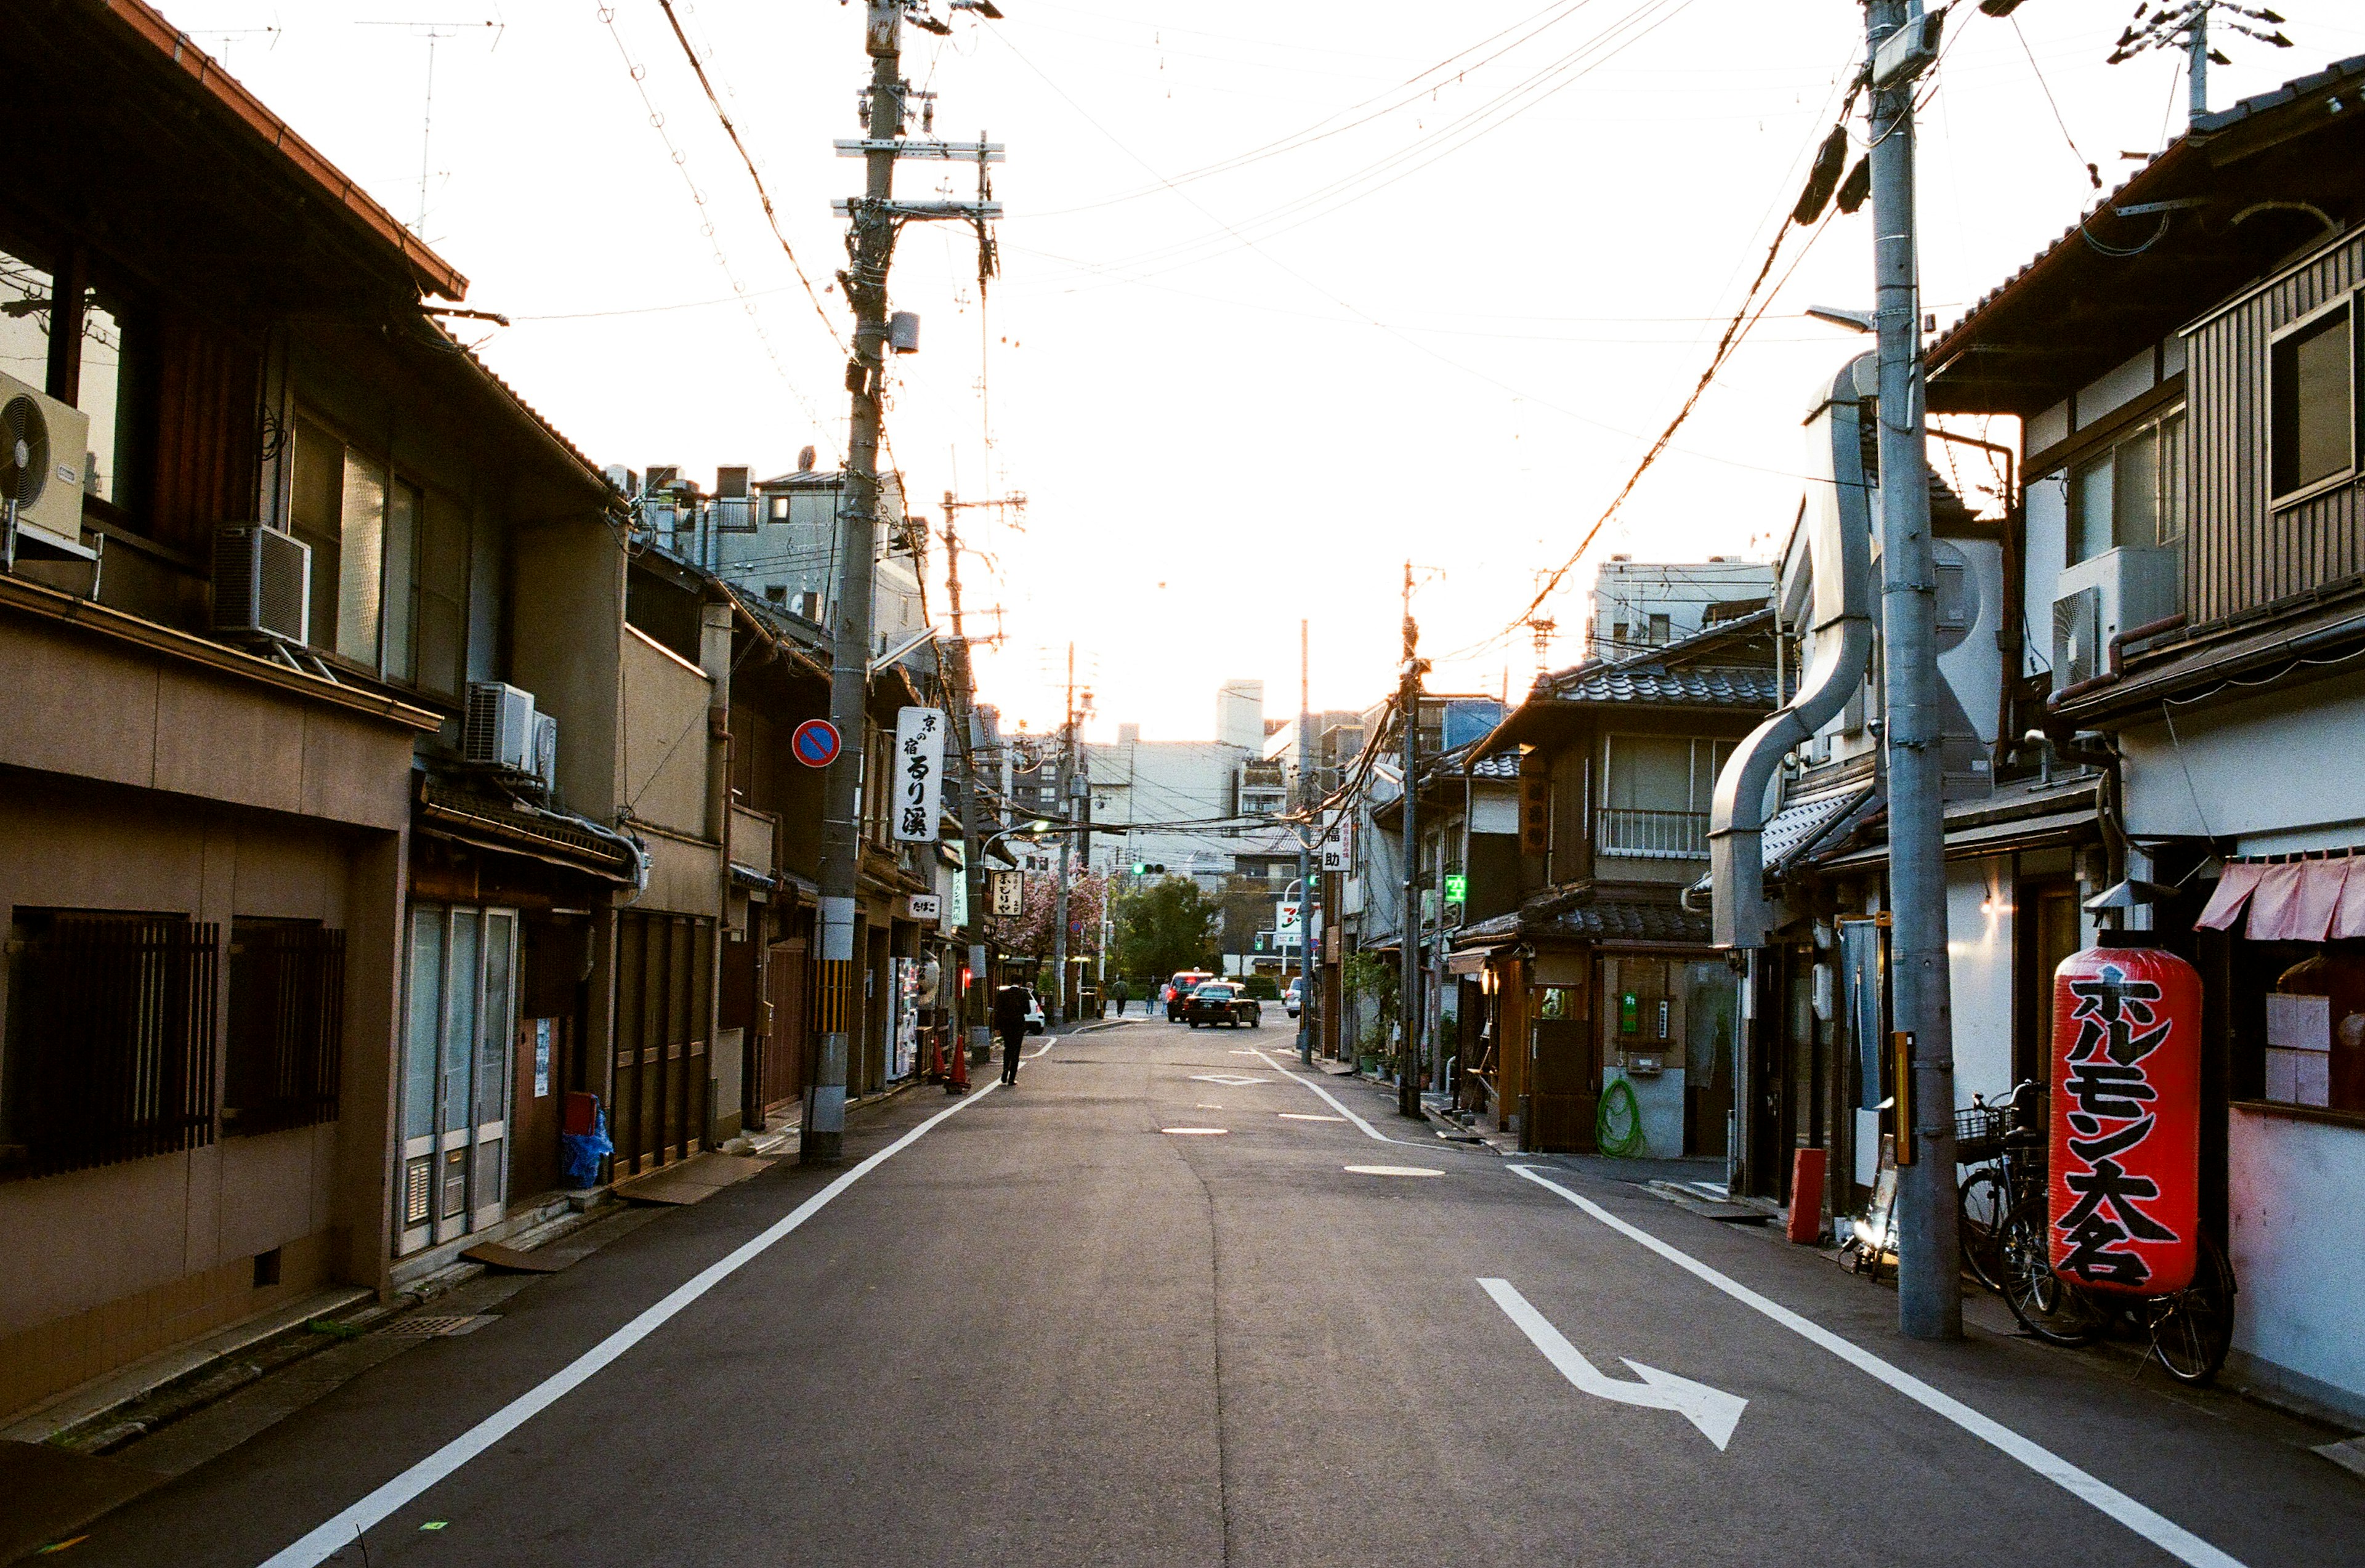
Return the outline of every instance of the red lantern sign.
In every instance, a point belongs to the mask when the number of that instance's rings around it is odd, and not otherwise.
[[[2198,971],[2173,953],[2146,948],[2090,948],[2061,963],[2055,978],[2050,1145],[2050,1257],[2056,1273],[2093,1290],[2156,1296],[2183,1289],[2194,1276],[2198,1251],[2201,987]]]

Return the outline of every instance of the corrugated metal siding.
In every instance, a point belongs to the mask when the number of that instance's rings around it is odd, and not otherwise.
[[[2365,235],[2313,260],[2200,328],[2191,339],[2188,434],[2192,513],[2184,578],[2184,609],[2193,622],[2203,625],[2365,570],[2365,514],[2353,484],[2271,513],[2269,505],[2269,366],[2272,333],[2318,306],[2355,288],[2365,276]]]

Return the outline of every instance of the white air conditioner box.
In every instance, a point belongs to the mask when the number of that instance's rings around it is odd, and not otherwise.
[[[2180,552],[2172,548],[2130,547],[2113,549],[2066,568],[2058,577],[2055,593],[2052,656],[2053,690],[2057,691],[2108,672],[2110,643],[2124,632],[2162,620],[2177,611],[2180,599]]]
[[[212,627],[217,636],[303,644],[308,636],[311,547],[277,530],[258,524],[242,524],[219,528],[215,536]]]
[[[545,796],[555,789],[555,765],[557,740],[557,722],[553,716],[536,711],[533,722],[532,772]]]
[[[532,694],[501,682],[481,681],[469,684],[463,724],[462,749],[466,762],[522,776],[534,774],[536,714]]]
[[[0,514],[13,499],[19,540],[28,538],[86,560],[95,554],[80,541],[90,420],[83,412],[12,376],[0,374]]]

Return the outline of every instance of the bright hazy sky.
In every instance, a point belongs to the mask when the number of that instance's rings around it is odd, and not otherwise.
[[[1003,1],[1003,23],[957,13],[949,39],[905,28],[907,77],[936,95],[937,135],[1003,141],[1002,274],[981,305],[970,232],[945,224],[907,230],[892,274],[895,305],[923,317],[922,353],[899,361],[889,431],[918,510],[937,519],[941,493],[1028,496],[1021,533],[985,510],[964,513],[966,605],[1002,608],[1006,641],[982,658],[984,695],[1038,729],[1057,722],[1066,642],[1097,698],[1096,736],[1133,720],[1149,739],[1209,736],[1221,679],[1262,678],[1272,713],[1295,700],[1300,617],[1311,622],[1314,707],[1363,707],[1393,684],[1404,560],[1420,568],[1414,605],[1440,688],[1523,690],[1535,667],[1527,633],[1491,642],[1592,523],[1690,387],[1783,217],[1860,52],[1861,7],[1848,0],[1520,0],[1488,6]],[[430,45],[418,23],[438,23],[423,234],[512,326],[460,325],[526,398],[600,462],[790,469],[801,445],[843,452],[842,356],[765,223],[754,190],[653,0],[163,0],[165,13],[400,218],[418,217]],[[2103,64],[2134,0],[2026,0],[2013,24],[1962,3],[1921,121],[1925,306],[1945,322],[2018,268],[2094,199],[2084,161],[2112,186],[2182,128],[2185,91],[2175,56]],[[1870,297],[1869,208],[1787,241],[1777,298],[1588,558],[1771,554],[1797,510],[1804,397],[1865,341],[1800,316],[1809,302],[1864,306]],[[675,0],[816,288],[845,259],[829,200],[860,188],[860,166],[829,147],[858,133],[862,6],[823,0]],[[2211,81],[2214,107],[2365,49],[2365,17],[2350,0],[2279,0],[2293,50],[2231,39]],[[1553,664],[1577,656],[1584,572],[1558,596]],[[927,197],[946,170],[906,163],[898,194]],[[834,287],[821,302],[842,332],[847,314]]]

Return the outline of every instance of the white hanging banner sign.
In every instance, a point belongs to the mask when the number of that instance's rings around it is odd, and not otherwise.
[[[899,711],[892,773],[893,838],[898,842],[936,843],[939,838],[946,714],[939,709],[906,706]]]

